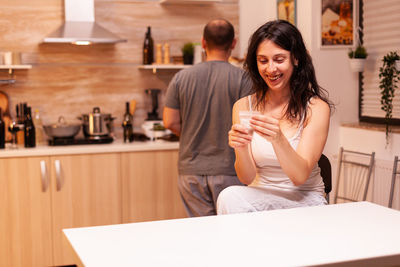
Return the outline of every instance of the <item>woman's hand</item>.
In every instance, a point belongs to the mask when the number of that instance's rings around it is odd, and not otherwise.
[[[271,116],[263,115],[253,115],[251,120],[250,121],[250,125],[254,130],[256,132],[261,136],[265,138],[268,141],[272,143],[282,137],[283,137],[283,134],[280,127],[280,120]]]
[[[244,126],[240,124],[233,124],[231,129],[228,134],[229,140],[229,146],[235,149],[238,148],[246,147],[251,141],[252,140],[252,136],[249,130]]]

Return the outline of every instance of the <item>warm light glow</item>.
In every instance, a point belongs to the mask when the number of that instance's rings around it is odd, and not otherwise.
[[[89,41],[76,41],[71,44],[80,45],[89,45],[92,43]]]

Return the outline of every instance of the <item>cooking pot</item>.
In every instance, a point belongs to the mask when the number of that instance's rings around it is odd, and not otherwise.
[[[49,125],[44,125],[43,127],[46,134],[51,138],[72,138],[76,135],[77,135],[82,125],[78,124],[68,124],[63,116],[60,116],[57,123]]]
[[[78,117],[78,119],[82,120],[83,132],[85,137],[97,139],[97,138],[108,137],[112,135],[113,129],[113,120],[116,118],[111,117],[111,114],[102,114],[99,107],[94,107],[92,113],[86,114],[82,114],[82,117]]]

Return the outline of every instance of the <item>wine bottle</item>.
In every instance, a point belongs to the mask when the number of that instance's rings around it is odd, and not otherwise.
[[[130,141],[132,140],[131,137],[133,133],[133,118],[131,114],[130,113],[130,106],[129,102],[126,102],[126,110],[123,119],[122,128],[123,126],[123,134],[124,142]]]
[[[32,119],[31,108],[32,107],[27,107],[26,110],[24,125],[24,146],[27,147],[34,147],[36,146],[35,127]]]
[[[0,149],[4,149],[5,147],[5,123],[3,119],[3,115],[1,107],[0,109]]]
[[[153,40],[151,36],[151,27],[149,26],[148,25],[147,30],[145,36],[143,48],[143,64],[145,65],[149,65],[153,63]]]

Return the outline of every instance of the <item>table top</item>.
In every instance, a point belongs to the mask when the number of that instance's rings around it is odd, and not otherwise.
[[[250,213],[169,220],[69,229],[63,229],[64,233],[82,262],[86,266],[245,266],[303,266],[318,265],[337,266],[341,265],[352,266],[382,266],[400,264],[400,212],[368,202],[351,203]]]

